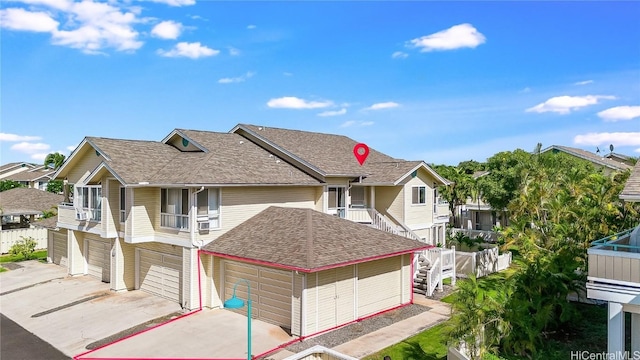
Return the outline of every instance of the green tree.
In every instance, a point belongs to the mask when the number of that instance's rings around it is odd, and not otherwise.
[[[44,162],[44,166],[51,168],[55,170],[59,169],[63,164],[65,160],[65,155],[62,154],[58,152],[53,152],[55,153],[49,153],[45,158]]]
[[[18,182],[11,180],[0,180],[0,192],[8,190],[15,188],[24,187],[24,185]]]
[[[438,189],[439,194],[446,200],[448,201],[450,213],[454,216],[454,224],[458,223],[456,211],[456,207],[460,206],[466,203],[466,201],[470,194],[470,190],[473,183],[473,177],[465,172],[463,168],[444,165],[434,165],[434,170],[451,182],[449,186],[440,186]]]
[[[46,191],[54,193],[59,194],[63,192],[63,181],[61,180],[52,180],[48,182],[46,189]]]

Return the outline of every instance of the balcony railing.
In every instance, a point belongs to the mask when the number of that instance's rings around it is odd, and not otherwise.
[[[632,287],[636,288],[640,287],[640,246],[630,243],[631,234],[634,229],[630,229],[593,242],[588,250],[588,280],[594,282],[603,283],[607,283],[618,286]]]
[[[174,214],[166,213],[161,213],[161,226],[164,227],[174,228],[184,230],[189,230],[189,215]]]
[[[591,249],[595,248],[605,250],[621,251],[638,250],[635,252],[640,252],[640,246],[629,245],[629,241],[631,233],[636,229],[632,228],[604,238],[595,241],[591,243]]]

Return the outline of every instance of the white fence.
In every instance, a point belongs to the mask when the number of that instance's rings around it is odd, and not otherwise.
[[[483,239],[484,241],[494,243],[496,242],[498,237],[498,233],[488,230],[477,230],[469,229],[455,228],[451,228],[451,234],[452,236],[457,233],[461,233],[467,236],[472,239],[478,238],[479,237]]]
[[[36,240],[37,244],[36,249],[47,249],[48,240],[47,229],[43,228],[19,228],[21,229],[2,230],[0,233],[0,253],[4,254],[9,252],[9,250],[14,244],[22,239],[22,237],[31,237]]]
[[[509,267],[512,261],[512,255],[510,251],[499,255],[497,247],[491,248],[475,252],[468,252],[456,251],[456,272],[459,277],[468,277],[468,274],[474,273],[479,278],[505,269]]]

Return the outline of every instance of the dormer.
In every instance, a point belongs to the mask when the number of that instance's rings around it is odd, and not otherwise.
[[[209,152],[206,148],[187,136],[183,131],[179,129],[175,129],[167,136],[162,140],[162,143],[170,145],[183,152]]]

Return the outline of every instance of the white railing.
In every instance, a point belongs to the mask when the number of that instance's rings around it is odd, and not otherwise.
[[[388,222],[384,218],[381,214],[374,209],[371,209],[372,217],[372,224],[375,228],[394,234],[399,234],[398,230],[396,226]]]
[[[440,292],[442,289],[442,267],[440,261],[439,257],[432,263],[432,267],[428,270],[427,277],[427,295],[432,296],[435,289],[438,285]]]
[[[372,217],[370,209],[364,208],[349,208],[347,212],[347,219],[355,222],[364,223],[372,223]]]
[[[507,269],[510,265],[512,261],[512,255],[510,251],[503,254],[498,254],[498,250],[497,246],[492,248],[474,252],[466,252],[458,251],[455,253],[456,259],[456,270],[460,277],[468,277],[468,275],[472,273],[476,275],[476,277],[481,277],[500,271]]]
[[[166,227],[179,229],[188,230],[189,228],[189,217],[188,215],[161,213],[161,226]]]
[[[401,222],[396,219],[390,214],[387,215],[395,222],[401,225],[397,228],[398,234],[399,234],[405,237],[419,241],[424,242],[424,241],[421,237],[414,233],[411,229]]]
[[[496,232],[489,230],[478,230],[470,229],[452,228],[452,235],[455,235],[457,233],[462,233],[470,238],[474,239],[479,237],[488,242],[492,243],[497,241],[498,234]]]
[[[0,233],[0,253],[8,253],[10,248],[16,243],[24,238],[30,237],[37,241],[36,249],[46,249],[48,242],[47,229],[43,228],[18,228],[20,229],[2,230]]]

